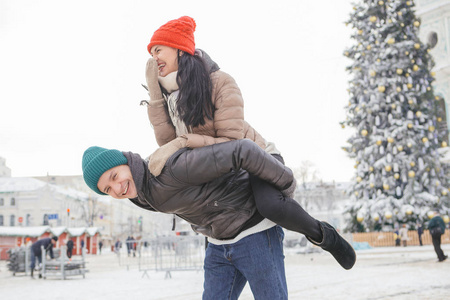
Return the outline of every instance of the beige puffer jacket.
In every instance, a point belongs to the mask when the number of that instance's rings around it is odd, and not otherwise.
[[[187,139],[186,146],[192,148],[196,148],[237,139],[249,138],[258,144],[261,148],[266,149],[266,141],[261,135],[244,120],[244,108],[243,99],[239,88],[234,79],[228,74],[220,70],[211,73],[211,78],[213,86],[212,99],[215,109],[214,120],[207,119],[205,125],[187,129],[191,132],[182,136]],[[148,114],[150,121],[153,126],[157,142],[161,146],[171,141],[176,138],[176,131],[169,115],[168,108],[166,100],[163,99],[155,101],[149,101]]]

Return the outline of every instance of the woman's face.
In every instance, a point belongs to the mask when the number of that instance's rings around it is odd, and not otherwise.
[[[137,190],[132,176],[131,171],[128,165],[119,165],[103,173],[98,182],[97,186],[100,191],[111,196],[112,197],[117,199],[136,198],[137,196]]]
[[[173,72],[178,71],[177,49],[171,47],[160,45],[156,45],[151,48],[150,54],[156,61],[158,65],[159,71],[159,76],[164,77]]]

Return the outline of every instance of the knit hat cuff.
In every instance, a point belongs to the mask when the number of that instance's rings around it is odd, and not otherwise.
[[[92,190],[101,195],[107,195],[100,191],[97,186],[99,180],[103,173],[114,167],[121,165],[127,164],[127,160],[123,153],[117,150],[112,149],[112,150],[103,151],[94,157],[84,166],[83,171],[83,176],[86,183]]]

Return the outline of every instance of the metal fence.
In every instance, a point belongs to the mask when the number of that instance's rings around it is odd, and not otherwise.
[[[203,269],[205,253],[205,238],[202,236],[174,236],[172,237],[163,237],[148,239],[134,240],[123,244],[122,250],[117,252],[120,265],[129,268],[135,266],[143,273],[142,277],[147,276],[149,271],[161,272],[165,272],[165,278],[171,278],[171,271],[199,271]]]

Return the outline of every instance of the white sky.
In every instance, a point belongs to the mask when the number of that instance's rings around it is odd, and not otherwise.
[[[14,177],[52,175],[81,175],[81,156],[87,147],[94,145],[140,153],[144,158],[158,147],[147,117],[146,108],[139,106],[139,101],[149,98],[140,83],[145,83],[145,65],[149,56],[146,47],[154,31],[169,20],[188,14],[196,20],[196,47],[205,50],[221,68],[235,78],[243,93],[246,120],[268,140],[275,142],[282,153],[288,166],[295,169],[305,159],[313,162],[324,180],[348,181],[354,174],[353,163],[341,149],[351,132],[340,127],[339,123],[345,116],[343,107],[348,103],[348,75],[344,68],[351,63],[341,54],[351,43],[351,29],[345,26],[352,8],[349,0],[341,1],[330,0],[314,1],[299,0],[285,1],[191,1],[107,0],[101,1],[83,0],[73,1],[51,0],[0,0],[0,156],[4,158]]]

